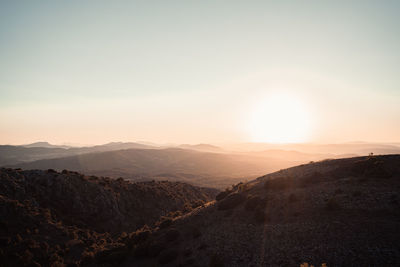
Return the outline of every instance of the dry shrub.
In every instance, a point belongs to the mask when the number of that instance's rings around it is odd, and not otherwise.
[[[209,267],[225,267],[224,262],[220,255],[219,255],[215,253],[211,256],[209,264]]]
[[[218,194],[217,193],[216,200],[216,201],[220,201],[230,194],[232,192],[230,191],[226,191],[228,190],[224,191],[223,191]]]
[[[254,214],[254,220],[258,223],[264,223],[266,220],[266,215],[263,209],[257,209]]]
[[[178,230],[174,229],[170,229],[170,231],[169,229],[165,235],[165,237],[166,241],[170,242],[174,241],[178,239],[180,235],[180,232]]]
[[[237,193],[233,193],[235,194],[231,194],[222,200],[218,203],[218,209],[221,210],[225,210],[234,208],[241,204],[241,203],[245,201],[245,199],[246,199],[244,195]]]
[[[247,200],[244,207],[246,211],[253,211],[263,204],[263,200],[260,197],[256,196],[249,196]]]
[[[169,263],[173,261],[178,257],[179,253],[177,250],[173,249],[169,249],[161,252],[158,258],[158,263],[163,264]]]
[[[325,206],[328,211],[333,211],[341,209],[341,205],[340,204],[337,200],[338,199],[332,198],[330,199],[326,202],[326,206]]]
[[[170,218],[165,218],[158,224],[160,225],[158,225],[160,229],[164,229],[168,227],[172,224],[173,220]]]

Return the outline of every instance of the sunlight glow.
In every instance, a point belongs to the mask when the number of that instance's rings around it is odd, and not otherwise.
[[[251,135],[252,141],[256,142],[279,143],[295,143],[304,142],[308,140],[310,136],[311,126],[311,115],[308,111],[307,106],[300,100],[301,99],[290,94],[279,93],[269,95],[262,99],[254,108],[250,116],[248,127],[249,134]]]

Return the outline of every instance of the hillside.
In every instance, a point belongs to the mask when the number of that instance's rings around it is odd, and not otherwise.
[[[147,149],[156,148],[153,146],[131,142],[124,143],[122,142],[114,142],[106,144],[86,147],[74,147],[58,146],[52,145],[46,142],[39,142],[31,144],[20,146],[4,145],[0,145],[0,166],[3,167],[22,163],[45,159],[49,159],[70,156],[88,153],[93,153],[126,149]]]
[[[295,165],[297,161],[288,161],[284,159],[277,159],[260,155],[238,154],[227,154],[202,152],[186,149],[170,148],[168,149],[131,149],[84,154],[60,158],[42,160],[20,164],[12,166],[24,169],[47,169],[52,168],[60,171],[66,169],[81,172],[90,175],[98,175],[109,176],[115,178],[122,177],[134,180],[146,180],[150,179],[165,180],[165,179],[190,183],[196,185],[209,187],[224,188],[234,183],[259,176],[263,174],[283,168]]]
[[[35,261],[45,266],[52,261],[56,262],[59,256],[66,260],[81,259],[83,251],[92,253],[96,250],[105,248],[111,244],[117,244],[116,236],[120,236],[124,232],[131,232],[146,225],[152,226],[164,216],[182,212],[186,212],[213,199],[218,191],[213,189],[201,188],[177,182],[154,182],[132,183],[122,179],[116,180],[91,176],[85,176],[78,173],[65,171],[61,174],[52,170],[46,171],[26,171],[10,169],[0,169],[0,266],[21,266],[26,261],[31,262]],[[66,254],[66,248],[73,250],[73,255]],[[53,261],[50,257],[56,257]]]
[[[127,238],[121,266],[298,266],[305,261],[319,267],[323,262],[330,266],[398,266],[400,262],[400,209],[400,155],[386,156],[353,158],[338,160],[331,160],[295,167],[261,177],[246,184],[239,184],[217,196],[217,202],[175,219],[171,226],[165,229],[153,229],[145,240],[137,241],[135,234]]]

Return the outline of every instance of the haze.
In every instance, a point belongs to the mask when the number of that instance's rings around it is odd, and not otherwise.
[[[86,1],[1,1],[0,6],[0,138],[2,144],[25,144],[40,140],[58,144],[64,143],[97,144],[113,141],[129,141],[144,140],[161,143],[225,143],[248,142],[287,143],[334,143],[354,141],[381,142],[400,142],[400,92],[399,88],[400,66],[400,27],[398,17],[400,5],[398,1],[322,1],[203,1],[199,2],[179,1]]]

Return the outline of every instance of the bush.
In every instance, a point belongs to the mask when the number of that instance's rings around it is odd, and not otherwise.
[[[264,184],[264,189],[267,190],[285,190],[289,188],[293,187],[294,180],[289,177],[278,177],[276,178],[267,180]]]
[[[194,227],[191,229],[191,236],[195,239],[201,236],[201,231],[198,229],[200,228]]]
[[[234,208],[239,205],[243,202],[245,201],[245,196],[241,194],[237,193],[233,193],[235,194],[231,194],[222,200],[218,203],[218,209],[221,210],[225,210]]]
[[[223,191],[219,193],[219,195],[218,193],[216,197],[216,201],[219,201],[223,199],[231,193],[230,191]]]
[[[249,197],[246,202],[244,208],[245,206],[245,210],[249,211],[253,211],[261,205],[262,205],[262,201],[263,202],[261,198],[257,196],[253,197]]]
[[[158,242],[156,242],[152,244],[148,247],[148,255],[151,257],[155,257],[159,255],[165,248],[166,250],[166,245],[164,243]]]
[[[168,218],[167,218],[163,220],[159,223],[159,228],[162,229],[164,229],[168,227],[172,224],[172,219]]]
[[[266,216],[265,212],[261,209],[257,209],[254,214],[254,220],[258,223],[264,223],[266,220]]]
[[[149,256],[149,249],[150,247],[148,242],[144,242],[146,243],[141,243],[136,246],[134,250],[134,257],[139,258],[143,258]]]
[[[334,198],[329,199],[326,203],[326,209],[330,211],[332,211],[337,210],[341,208],[341,206],[338,201]]]
[[[169,242],[170,242],[174,241],[178,239],[180,235],[180,232],[178,230],[174,229],[170,229],[165,235],[165,239]]]
[[[191,253],[193,253],[191,249],[188,248],[183,251],[183,256],[187,257],[191,255],[193,254]]]
[[[210,259],[209,267],[224,267],[224,262],[218,254],[213,254]]]
[[[292,203],[293,202],[297,201],[298,199],[296,195],[292,193],[292,194],[289,195],[288,200],[288,201]]]
[[[307,175],[300,178],[300,186],[302,187],[306,187],[311,185],[316,184],[323,181],[324,177],[320,172],[315,171],[312,173]]]
[[[166,250],[161,252],[158,258],[158,263],[163,264],[169,263],[173,261],[177,258],[179,254],[177,250],[171,249],[170,250]]]
[[[100,251],[96,256],[96,262],[101,264],[108,263],[114,263],[112,264],[118,263],[123,261],[128,254],[128,250],[121,248],[118,247],[114,249]]]
[[[144,241],[151,235],[151,231],[146,228],[146,226],[141,229],[137,231],[133,234],[131,238],[132,238],[135,243],[139,243]]]

